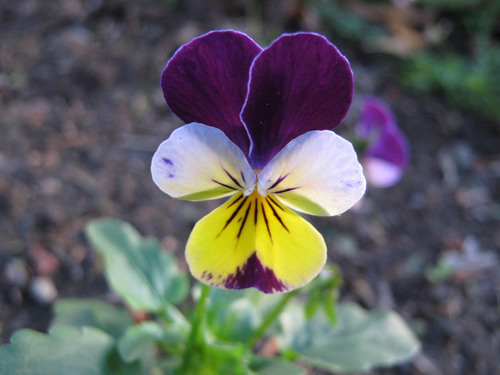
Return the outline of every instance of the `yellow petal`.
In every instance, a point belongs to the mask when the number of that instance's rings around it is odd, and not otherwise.
[[[186,257],[191,273],[198,279],[206,284],[228,289],[239,289],[254,287],[266,293],[289,291],[304,285],[317,275],[324,265],[326,258],[326,246],[320,233],[310,224],[297,214],[284,206],[271,194],[264,198],[255,190],[249,197],[239,193],[226,203],[203,218],[196,224],[189,238],[186,248]]]

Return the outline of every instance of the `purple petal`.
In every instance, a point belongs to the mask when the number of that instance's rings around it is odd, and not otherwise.
[[[358,135],[364,138],[368,138],[372,135],[374,131],[377,131],[393,129],[397,129],[395,118],[388,105],[384,101],[368,95],[364,100],[362,110],[361,119],[357,126]]]
[[[253,168],[261,168],[291,140],[309,131],[331,129],[340,123],[345,116],[352,100],[353,84],[352,72],[348,62],[333,45],[320,35],[309,33],[299,33],[291,35],[284,35],[276,40],[255,59],[251,69],[248,95],[240,117],[246,125],[251,139],[250,157]]]
[[[188,123],[197,122],[219,128],[236,144],[247,154],[249,146],[249,141],[247,133],[240,119],[239,114],[245,100],[250,67],[252,62],[261,49],[252,39],[242,33],[234,31],[213,31],[199,37],[181,47],[169,61],[162,74],[161,85],[167,103],[172,111],[183,120]]]
[[[388,131],[380,134],[378,140],[370,147],[366,151],[364,155],[381,159],[391,163],[403,169],[408,165],[408,148],[406,140],[400,132]]]
[[[409,148],[408,143],[405,137],[400,131],[395,121],[395,118],[387,104],[380,100],[372,97],[365,99],[360,123],[357,126],[357,132],[360,137],[367,139],[370,143],[364,154],[365,157],[377,158],[392,164],[403,170],[407,167],[409,156]]]

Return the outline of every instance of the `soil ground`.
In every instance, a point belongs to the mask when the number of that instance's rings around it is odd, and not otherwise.
[[[158,84],[161,72],[170,55],[182,44],[211,29],[232,28],[247,32],[258,40],[264,39],[261,29],[243,17],[244,11],[221,1],[212,1],[207,8],[192,1],[176,8],[165,1],[73,0],[55,1],[21,0],[0,2],[0,342],[7,342],[13,331],[23,327],[45,330],[51,317],[50,302],[57,296],[91,296],[113,301],[102,275],[102,264],[83,237],[82,230],[91,219],[106,216],[128,220],[144,234],[160,237],[166,249],[182,256],[184,244],[194,223],[220,202],[191,203],[172,200],[157,189],[150,179],[149,164],[155,148],[182,122],[169,112]],[[345,279],[340,299],[356,301],[368,308],[395,308],[414,328],[423,342],[423,352],[413,363],[387,370],[376,370],[372,374],[489,375],[500,373],[500,230],[500,126],[468,113],[449,108],[439,98],[418,96],[400,87],[395,73],[398,63],[383,56],[362,54],[346,42],[337,46],[350,59],[356,80],[356,95],[351,112],[337,130],[345,133],[356,123],[363,94],[375,94],[390,103],[412,147],[412,163],[399,185],[388,189],[369,189],[359,208],[335,218],[308,218],[324,235],[329,248],[329,261],[339,264]],[[451,269],[443,266],[443,260],[453,265]]]

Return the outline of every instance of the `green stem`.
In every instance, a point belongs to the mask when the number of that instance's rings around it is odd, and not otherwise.
[[[206,302],[210,292],[210,287],[206,285],[202,284],[201,289],[201,294],[194,311],[191,321],[191,330],[188,338],[183,358],[182,370],[181,374],[187,373],[191,365],[199,362],[199,358],[193,358],[199,355],[203,356],[205,340],[204,339],[204,332],[205,314]]]
[[[266,317],[258,328],[254,333],[251,338],[247,341],[246,346],[249,349],[253,348],[253,347],[261,337],[266,330],[278,317],[281,313],[290,300],[299,293],[299,290],[294,290],[294,291],[287,293],[268,315]]]
[[[206,302],[210,293],[210,287],[202,283],[201,288],[201,294],[196,306],[192,320],[192,327],[190,335],[188,339],[188,347],[190,343],[199,342],[199,339],[203,337],[203,327],[205,320],[205,314]]]

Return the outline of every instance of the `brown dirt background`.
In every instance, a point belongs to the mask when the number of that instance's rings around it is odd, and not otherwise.
[[[194,223],[220,202],[191,203],[174,200],[161,193],[150,180],[149,163],[155,149],[181,121],[169,112],[158,84],[164,64],[180,45],[209,30],[231,28],[246,32],[264,45],[291,23],[285,2],[276,2],[264,27],[250,18],[247,2],[210,1],[206,2],[185,1],[173,6],[166,1],[72,0],[24,0],[0,2],[0,342],[7,342],[13,331],[23,327],[45,330],[52,314],[49,305],[33,289],[33,284],[40,276],[53,283],[59,297],[92,296],[115,302],[102,276],[102,264],[81,233],[90,219],[109,216],[132,222],[143,234],[159,237],[167,250],[176,252],[183,263],[183,246]],[[372,374],[500,374],[500,275],[498,261],[500,242],[500,126],[469,113],[447,107],[440,98],[419,96],[402,88],[396,79],[397,62],[383,55],[367,54],[346,42],[339,42],[317,20],[310,29],[326,34],[351,61],[356,81],[355,101],[347,119],[336,130],[346,134],[357,120],[362,96],[369,93],[388,100],[412,146],[412,163],[400,184],[389,189],[369,189],[359,209],[334,218],[308,218],[324,235],[329,248],[329,261],[339,264],[345,280],[340,299],[355,301],[368,308],[394,308],[412,325],[423,342],[423,352],[413,363],[386,370],[375,370]],[[426,275],[442,258],[451,256],[462,260],[446,280],[432,283]]]

